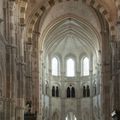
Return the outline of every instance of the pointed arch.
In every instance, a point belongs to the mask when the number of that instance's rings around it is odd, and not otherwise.
[[[90,97],[90,89],[88,84],[87,87],[87,97]]]
[[[31,40],[32,39],[32,35],[34,30],[36,21],[41,17],[42,17],[42,16],[47,10],[52,8],[56,3],[57,2],[62,3],[60,2],[64,2],[62,0],[56,1],[52,0],[54,1],[46,1],[44,4],[37,8],[37,9],[34,13],[34,15],[33,15],[31,20],[29,21],[31,21],[28,28],[28,40]],[[93,0],[83,0],[84,3],[95,9],[99,11],[100,15],[101,13],[107,21],[108,22],[110,31],[112,36],[116,35],[115,34],[115,26],[113,21],[111,20],[109,11],[104,7],[106,6],[103,6],[100,2]],[[71,1],[69,0],[64,0],[67,1]],[[79,0],[75,0],[73,1],[77,1]],[[22,18],[24,18],[23,16]]]
[[[55,86],[53,86],[52,89],[52,97],[55,97]]]
[[[75,98],[75,88],[73,86],[71,89],[71,97],[74,98]]]
[[[59,97],[59,89],[57,85],[56,90],[56,97]]]
[[[67,91],[67,98],[70,98],[70,88],[68,86]]]
[[[83,88],[83,97],[86,97],[86,89],[84,85]]]
[[[52,118],[52,120],[59,120],[59,116],[58,112],[54,112]]]

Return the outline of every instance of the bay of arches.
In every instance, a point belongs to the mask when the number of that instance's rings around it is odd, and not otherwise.
[[[77,120],[77,119],[76,115],[72,112],[68,112],[66,118],[65,116],[65,120]]]
[[[66,93],[66,97],[69,98],[75,98],[76,97],[75,90],[75,89],[71,84],[68,88],[67,86]],[[59,92],[60,94],[59,87],[58,86],[53,86],[52,89],[52,97],[60,97],[60,95]],[[81,91],[83,91],[83,95],[81,96],[86,97],[90,97],[90,88],[88,84],[87,86],[83,86],[83,90]]]
[[[59,90],[58,86],[53,86],[52,89],[52,97],[59,97]]]
[[[67,98],[75,98],[75,88],[71,86],[70,85],[67,89]]]

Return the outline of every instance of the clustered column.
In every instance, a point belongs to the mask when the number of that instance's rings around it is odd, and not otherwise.
[[[6,71],[7,75],[6,80],[7,78],[6,93],[6,98],[7,96],[6,105],[5,103],[6,107],[6,114],[7,112],[5,119],[8,120],[15,120],[15,106],[16,90],[16,85],[15,87],[16,83],[16,48],[15,35],[14,31],[15,27],[14,25],[14,21],[13,17],[14,19],[13,12],[14,11],[13,7],[15,3],[12,1],[8,1],[7,6],[8,13],[7,13],[9,17],[8,18],[8,22],[9,20],[8,25],[9,28],[7,32],[8,33],[10,34],[6,34],[7,39],[7,43],[8,43],[6,47]]]

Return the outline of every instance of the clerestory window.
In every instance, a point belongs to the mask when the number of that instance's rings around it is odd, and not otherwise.
[[[89,75],[89,59],[86,57],[85,57],[82,62],[82,72],[83,74],[81,75],[85,76]]]
[[[75,63],[73,59],[69,58],[68,60],[67,58],[66,65],[66,76],[70,77],[74,77],[75,75]]]
[[[57,58],[55,57],[53,58],[52,59],[52,75],[56,75],[55,76],[59,75],[59,63]]]

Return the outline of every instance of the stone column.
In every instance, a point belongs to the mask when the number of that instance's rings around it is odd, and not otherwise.
[[[31,41],[27,41],[25,44],[24,49],[25,49],[24,54],[25,68],[25,101],[24,99],[25,103],[24,102],[26,108],[26,103],[30,103],[31,105],[31,109],[30,110],[32,111],[30,111],[32,114],[33,100],[32,102],[33,93],[33,89],[34,85],[33,87],[32,74],[32,55],[31,57],[32,53],[32,45]],[[26,113],[28,112],[28,109],[27,109],[23,112]]]
[[[90,58],[90,62],[89,69],[90,67],[89,74],[90,88],[89,86],[90,90],[90,109],[91,107],[90,114],[90,120],[93,120],[93,84],[92,86],[93,82],[92,84],[93,80],[93,55],[91,54]]]
[[[32,96],[33,92],[32,94],[33,90],[32,92],[33,87],[32,84],[33,86],[32,75],[32,70],[31,72],[32,68],[32,62],[31,64],[32,60],[31,56],[32,52],[32,44],[28,42],[25,44],[25,60],[26,64],[25,69],[25,93],[26,101],[32,101]]]
[[[92,83],[93,77],[93,70],[91,69],[89,72],[90,76],[89,80],[90,78],[90,99],[91,103],[90,104],[91,107],[89,108],[91,108],[90,113],[90,119],[93,120],[93,87]],[[92,64],[91,65],[90,69],[91,67],[92,69]],[[92,60],[91,59],[91,61],[92,61]]]
[[[16,119],[23,120],[24,120],[24,116],[25,104],[25,70],[24,55],[24,51],[23,53],[24,49],[24,39],[21,37],[25,28],[25,25],[19,25],[17,29],[17,34],[16,32],[17,39],[16,37],[17,41],[17,59],[16,57],[17,64],[17,74],[16,72],[17,76],[17,92],[16,107]]]
[[[18,88],[17,93],[18,91],[17,96],[17,101],[16,105],[17,103],[16,110],[16,119],[24,120],[24,111],[25,107],[24,109],[25,104],[24,101],[25,103],[24,97],[25,99],[25,86],[24,71],[24,66],[25,64],[23,59],[22,58],[21,56],[18,62],[17,60],[17,65],[18,69],[17,73],[18,87],[17,85]]]
[[[42,110],[43,107],[43,103],[42,105],[43,100],[42,87],[43,87],[42,84],[42,79],[43,81],[42,75],[42,71],[43,73],[42,68],[42,64],[43,60],[42,62],[43,56],[43,52],[41,49],[39,52],[38,58],[39,56],[39,62],[38,60],[39,64],[39,110],[37,116],[38,117],[37,120],[42,120],[43,112],[43,108]],[[49,75],[49,77],[50,77],[50,76]],[[50,78],[49,79],[50,81]],[[49,110],[50,110],[50,109],[49,108]],[[50,118],[49,117],[49,119],[50,119]]]
[[[81,98],[78,98],[77,101],[77,117],[76,115],[77,120],[82,120],[82,117],[81,112],[82,114],[81,109]],[[78,91],[78,93],[79,93],[79,92]]]
[[[65,98],[61,98],[61,119],[59,120],[64,120],[65,118],[66,113],[65,106]]]
[[[16,90],[16,49],[15,34],[15,29],[14,22],[15,24],[14,17],[14,13],[13,15],[14,11],[13,7],[15,3],[16,2],[10,1],[9,0],[7,6],[8,14],[7,12],[8,18],[8,20],[6,24],[8,25],[7,28],[8,30],[6,34],[7,35],[7,39],[8,45],[6,47],[6,71],[7,75],[6,80],[7,78],[6,85],[6,97],[8,98],[6,102],[4,103],[6,103],[5,107],[6,111],[6,120],[15,120],[15,106]]]
[[[117,58],[116,60],[117,56],[117,44],[114,39],[114,42],[113,39],[111,43],[112,55],[112,75],[111,88],[111,97],[112,95],[111,100],[111,106],[112,112],[115,108],[116,110],[116,104],[115,106],[116,100],[116,96],[117,94],[116,95],[117,91],[116,90],[118,89],[115,89],[119,87],[115,86],[116,85],[117,77]]]
[[[96,96],[97,96],[97,107],[98,109],[97,108],[98,112],[97,111],[98,119],[100,119],[100,109],[102,108],[100,107],[101,65],[100,63],[97,65],[97,76],[96,76],[97,81],[96,81]],[[100,62],[100,61],[99,61]]]
[[[111,111],[110,110],[110,90],[111,74],[111,58],[110,60],[111,55],[109,47],[109,33],[107,31],[109,30],[106,30],[101,32],[102,38],[102,53],[101,51],[102,55],[101,53],[102,57],[102,68],[101,72],[102,70],[101,77],[101,92],[100,90],[101,96],[101,119],[104,120],[109,120],[111,118],[110,115]]]
[[[120,18],[117,22],[117,36],[118,34],[117,39],[117,44],[116,42],[117,46],[117,64],[116,62],[117,70],[117,74],[116,83],[117,81],[116,86],[117,86],[116,91],[116,106],[117,108],[116,109],[120,110]],[[117,88],[118,88],[118,89],[117,90]]]
[[[111,90],[111,97],[112,95],[111,102],[111,111],[115,110],[117,110],[115,109],[120,110],[120,86],[119,88],[120,84],[120,20],[118,20],[117,23],[116,27],[117,29],[116,28],[117,32],[117,36],[113,38],[112,39],[111,43],[112,55],[112,75]]]
[[[32,57],[31,55],[32,62],[31,60],[32,64],[32,78],[34,86],[33,91],[33,110],[34,114],[35,112],[39,113],[39,105],[40,99],[39,101],[40,93],[39,89],[40,85],[39,87],[40,82],[39,77],[39,68],[40,70],[39,65],[39,58],[38,45],[38,41],[40,33],[36,31],[34,31],[33,35],[32,50]]]

